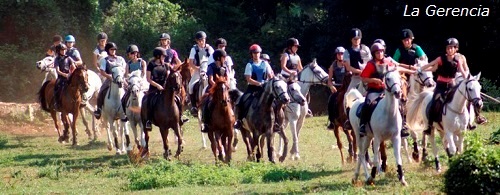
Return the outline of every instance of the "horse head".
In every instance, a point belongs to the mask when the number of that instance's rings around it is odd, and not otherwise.
[[[49,68],[53,68],[54,66],[54,62],[55,58],[51,56],[49,56],[45,57],[45,58],[41,60],[36,62],[36,66],[39,70],[44,71],[48,71]]]
[[[128,91],[129,89],[131,93],[131,97],[134,99],[140,98],[141,95],[143,90],[143,82],[144,82],[141,76],[141,70],[136,70],[131,73],[129,78],[128,79]]]
[[[301,92],[301,88],[300,85],[296,82],[288,82],[288,93],[291,99],[291,102],[301,104],[299,105],[304,106],[306,102],[306,98],[304,96]]]
[[[313,61],[304,67],[302,71],[298,73],[298,79],[300,82],[316,84],[327,84],[328,76],[328,74],[317,64],[316,59],[313,59]]]
[[[165,85],[168,87],[170,87],[175,91],[179,91],[181,89],[182,81],[182,77],[179,72],[180,71],[171,71],[169,75],[167,76],[167,80]]]
[[[402,95],[401,82],[401,77],[399,71],[395,68],[390,68],[387,66],[385,66],[385,71],[384,82],[386,90],[391,93],[398,99],[400,99]]]
[[[118,85],[119,88],[122,88],[124,81],[124,75],[125,71],[123,67],[119,66],[114,66],[116,67],[113,67],[111,71],[112,71],[112,78],[113,78],[112,82]]]
[[[288,103],[290,100],[290,98],[287,91],[288,91],[288,88],[286,82],[277,78],[273,78],[265,83],[264,88],[264,92],[271,94],[273,97],[280,101],[284,104]]]
[[[77,84],[82,94],[88,91],[90,87],[89,87],[87,70],[85,66],[79,66],[72,72],[70,77],[69,79],[69,83],[73,83]]]
[[[218,75],[215,75],[215,85],[210,89],[209,93],[212,94],[212,97],[214,101],[219,102],[224,106],[227,106],[231,101],[229,94],[229,86],[227,82],[227,78],[223,76],[219,77]]]
[[[483,102],[481,96],[481,86],[479,82],[480,77],[481,75],[481,71],[478,75],[474,76],[468,75],[467,79],[465,81],[465,92],[461,91],[459,92],[461,93],[466,97],[468,101],[473,103],[473,105],[477,108],[482,108],[483,104]]]
[[[417,71],[416,77],[414,77],[415,81],[421,85],[427,87],[434,87],[436,84],[434,80],[433,81],[433,76],[432,71]],[[418,69],[418,67],[422,67],[423,65],[427,64],[428,61],[426,60],[422,60],[416,59],[417,63],[415,65]]]

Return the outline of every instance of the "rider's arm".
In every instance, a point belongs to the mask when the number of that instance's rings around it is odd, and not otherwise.
[[[157,83],[151,79],[151,72],[149,71],[147,71],[146,74],[147,81],[151,84],[150,85],[159,89],[162,87],[162,86]]]
[[[421,71],[425,71],[429,70],[435,72],[433,71],[437,70],[438,64],[442,63],[441,62],[441,57],[437,57],[436,59],[425,65],[424,64],[421,68],[420,67]]]
[[[213,75],[209,75],[208,77],[208,81],[210,85],[210,86],[214,86],[215,84],[214,78]]]
[[[466,62],[466,57],[464,55],[460,54],[462,60],[462,64],[463,70],[465,73],[470,74],[470,72],[467,61]]]
[[[298,64],[297,68],[298,72],[302,71],[303,68],[300,57],[299,56]]]
[[[60,71],[59,66],[56,66],[56,71],[59,76],[62,76],[67,78],[68,76],[69,75]]]
[[[272,68],[269,63],[265,62],[266,66],[266,68],[267,78],[270,79],[274,78],[274,73],[272,69]]]
[[[376,78],[372,78],[370,77],[372,73],[372,72],[376,71],[376,65],[370,62],[368,62],[366,66],[360,75],[361,79],[362,82],[367,83],[380,83],[382,82],[381,79]]]
[[[281,69],[289,74],[293,74],[291,72],[286,66],[288,59],[288,55],[285,53],[283,53],[280,60],[281,64]]]
[[[100,55],[96,53],[98,52],[94,51],[92,57],[93,55],[93,64],[96,68],[97,70],[101,69],[99,67],[98,57],[96,56]]]
[[[344,57],[346,63],[344,64],[346,69],[346,70],[352,72],[354,75],[359,74],[357,75],[361,74],[361,70],[354,68],[351,66],[350,57],[348,52],[346,51],[345,50]]]
[[[146,72],[147,64],[146,66],[146,61],[145,60],[141,60],[141,70],[142,68],[141,74],[141,78],[144,78]]]
[[[401,73],[412,74],[416,73],[416,71],[411,70],[401,66],[397,66],[398,71]]]
[[[78,50],[76,48],[74,51],[74,54],[76,57],[75,65],[79,66],[83,64],[83,62],[81,58],[81,56]]]

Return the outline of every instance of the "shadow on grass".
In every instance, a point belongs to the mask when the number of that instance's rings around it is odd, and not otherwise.
[[[78,150],[83,150],[83,151],[99,149],[108,147],[107,146],[107,143],[103,141],[89,141],[87,144],[83,145],[73,146],[73,149]]]
[[[309,180],[320,177],[335,175],[340,174],[344,171],[343,170],[327,171],[324,170],[316,172],[307,170],[284,170],[278,169],[276,170],[272,170],[263,176],[263,180],[265,183],[278,182],[290,180],[304,181]]]

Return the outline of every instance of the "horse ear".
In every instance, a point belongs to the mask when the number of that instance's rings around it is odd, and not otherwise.
[[[214,74],[214,79],[215,81],[219,81],[220,79],[220,77],[216,74]]]
[[[474,77],[478,80],[480,80],[481,72],[479,72],[478,75],[477,75]],[[469,73],[469,75],[470,75],[470,74]]]

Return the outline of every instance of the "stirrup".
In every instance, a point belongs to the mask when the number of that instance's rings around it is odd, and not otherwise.
[[[150,120],[147,120],[144,128],[149,131],[153,130],[152,129],[152,124]]]
[[[360,136],[361,137],[367,136],[366,135],[366,131],[365,124],[362,124],[360,127],[360,132],[359,130]]]
[[[237,129],[241,129],[242,127],[242,121],[238,119],[235,123],[234,128]]]
[[[408,128],[403,127],[401,130],[401,134],[400,132],[402,138],[408,137],[410,135],[407,129]]]

